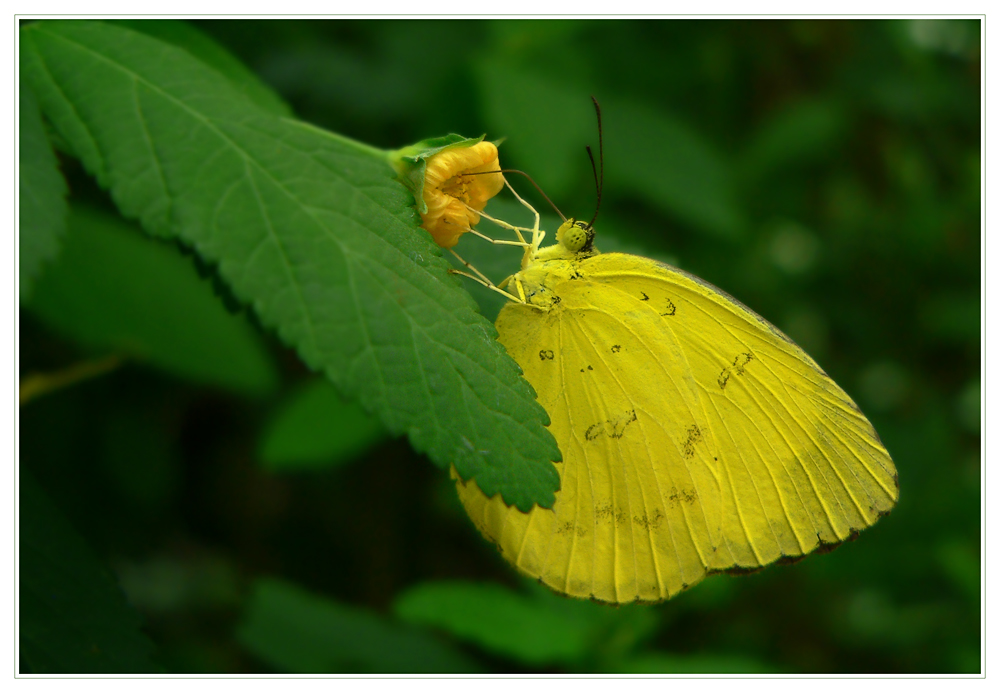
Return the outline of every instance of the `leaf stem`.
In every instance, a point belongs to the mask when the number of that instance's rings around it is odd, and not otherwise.
[[[91,378],[97,377],[113,370],[119,366],[123,360],[119,355],[113,354],[102,359],[80,362],[62,370],[51,373],[40,373],[28,375],[20,381],[19,392],[19,406],[48,393],[62,389]]]

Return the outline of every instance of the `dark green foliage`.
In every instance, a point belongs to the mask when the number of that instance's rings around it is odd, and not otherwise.
[[[127,603],[112,573],[93,553],[84,540],[53,505],[31,474],[21,473],[19,503],[20,654],[32,673],[88,674],[99,673],[152,673],[157,670],[150,658],[154,646],[140,631],[139,618]]]
[[[157,647],[154,660],[173,672],[828,673],[972,673],[980,671],[981,353],[980,24],[976,21],[530,21],[309,21],[36,23],[22,28],[22,159],[20,374],[53,373],[109,353],[127,356],[117,371],[28,402],[21,410],[21,667],[35,671],[149,671],[149,645],[137,631],[139,620]],[[585,146],[598,144],[590,94],[602,102],[606,167],[597,246],[663,259],[718,285],[788,333],[855,399],[880,434],[899,470],[901,501],[888,517],[836,551],[742,577],[716,576],[663,605],[616,608],[564,599],[520,579],[472,528],[439,464],[477,465],[475,450],[517,450],[519,463],[478,468],[524,501],[547,485],[543,473],[519,484],[514,469],[551,456],[529,392],[492,336],[502,297],[447,275],[448,261],[417,226],[410,196],[393,178],[382,152],[451,132],[500,140],[501,165],[528,171],[567,215],[589,219],[597,200]],[[119,575],[136,615],[92,555],[86,583],[67,589],[59,609],[39,610],[39,591],[52,577],[29,572],[35,544],[58,565],[76,565],[77,548],[54,531],[27,542],[35,507],[31,473],[74,529]],[[517,270],[521,252],[466,236],[456,250],[497,281]],[[505,191],[486,210],[522,225],[531,221]],[[551,235],[558,218],[525,180],[509,179],[539,210]],[[88,640],[52,636],[89,619],[101,626]],[[101,660],[81,655],[84,642],[100,642]]]
[[[617,643],[617,649],[627,651],[647,638],[656,627],[656,616],[648,609],[635,605],[612,609],[594,603],[560,598],[541,588],[530,595],[520,594],[500,585],[441,581],[421,584],[399,596],[393,610],[405,622],[439,628],[476,645],[486,651],[534,666],[562,665],[574,669],[598,670],[608,665],[607,658],[614,662],[621,651],[606,651],[611,643]]]
[[[209,284],[201,280],[187,261],[169,244],[148,242],[135,227],[114,216],[74,206],[61,256],[39,281],[33,297],[25,307],[55,332],[97,352],[113,351],[189,379],[228,388],[249,395],[261,395],[273,390],[277,380],[275,369],[260,339],[243,317],[229,314],[215,296]]]
[[[259,453],[259,457],[265,468],[274,471],[289,471],[305,469],[325,469],[351,461],[388,436],[377,420],[364,412],[356,403],[345,402],[325,379],[315,379],[293,393],[277,412],[262,436]]]
[[[480,669],[470,658],[426,633],[402,625],[389,622],[366,610],[350,607],[319,597],[287,583],[270,579],[259,579],[248,600],[243,620],[237,628],[236,637],[250,652],[277,670],[292,673],[477,673]]]

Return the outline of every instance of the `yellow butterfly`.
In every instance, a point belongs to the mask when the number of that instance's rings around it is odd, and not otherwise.
[[[521,367],[551,419],[550,429],[562,450],[561,489],[551,510],[537,507],[527,514],[483,494],[473,481],[456,480],[461,500],[478,529],[522,572],[565,594],[614,603],[667,600],[715,572],[747,572],[780,560],[791,560],[849,539],[890,511],[899,497],[896,469],[872,426],[851,399],[797,345],[767,321],[719,289],[690,274],[652,259],[618,253],[600,254],[593,246],[594,232],[590,224],[569,219],[557,231],[557,244],[528,254],[522,270],[511,278],[524,302],[511,300],[501,311],[496,324],[501,342]]]
[[[562,481],[553,506],[524,513],[455,475],[460,499],[477,527],[522,572],[564,594],[614,603],[667,600],[715,572],[744,572],[834,546],[877,522],[898,500],[898,474],[875,430],[848,395],[802,350],[774,326],[724,292],[689,273],[651,259],[625,254],[601,254],[594,246],[593,222],[568,219],[557,229],[557,244],[543,249],[536,211],[534,229],[520,229],[483,215],[516,233],[526,248],[521,270],[496,288],[481,276],[465,275],[511,298],[497,317],[498,338],[518,364],[551,418],[550,428],[564,457],[556,465]],[[521,230],[529,232],[533,241],[525,243]],[[597,182],[599,208],[603,181]]]

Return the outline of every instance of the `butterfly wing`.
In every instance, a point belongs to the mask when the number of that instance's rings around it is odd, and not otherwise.
[[[898,499],[897,471],[876,433],[851,399],[798,347],[772,325],[718,289],[680,270],[635,255],[605,254],[539,269],[548,295],[558,297],[546,312],[520,304],[507,304],[496,321],[501,341],[521,366],[551,418],[550,428],[562,450],[561,487],[553,507],[522,513],[480,493],[473,482],[459,484],[460,496],[474,522],[516,567],[563,593],[613,602],[665,600],[715,571],[756,569],[784,557],[793,558],[847,539],[889,511]]]

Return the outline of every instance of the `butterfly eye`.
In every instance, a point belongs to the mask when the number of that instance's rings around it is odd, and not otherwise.
[[[592,243],[594,235],[593,229],[586,222],[569,219],[560,226],[556,233],[557,242],[561,244],[568,252],[575,253],[586,250],[588,246]]]

